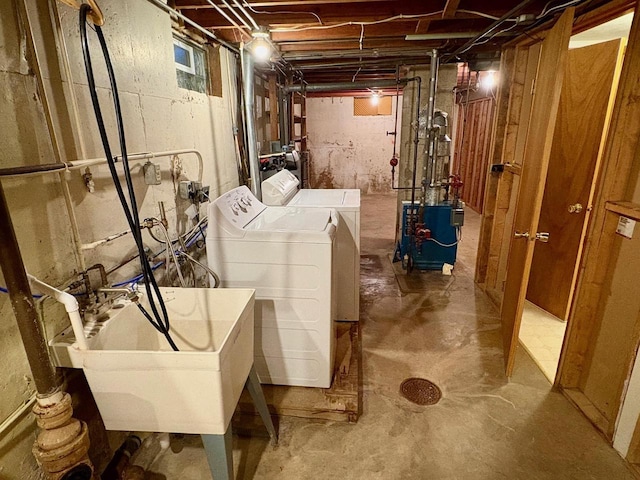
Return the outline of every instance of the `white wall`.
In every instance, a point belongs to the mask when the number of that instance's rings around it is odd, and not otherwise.
[[[117,77],[130,153],[173,149],[196,148],[204,155],[204,185],[210,185],[213,198],[238,184],[229,100],[233,90],[228,79],[234,76],[235,60],[225,51],[221,51],[223,98],[213,97],[178,88],[173,61],[172,29],[169,16],[145,1],[114,0],[100,4],[107,20],[103,28],[110,49]],[[71,71],[71,79],[64,72],[64,45],[57,39],[47,1],[26,0],[47,95],[51,103],[62,160],[104,157],[90,101],[80,46],[77,12],[58,2],[60,19]],[[16,12],[17,1],[0,2],[0,82],[3,86],[0,102],[0,127],[4,135],[0,147],[0,167],[56,162],[54,147],[46,125],[41,92],[34,75],[33,56],[25,51],[27,25]],[[74,256],[69,222],[58,175],[6,179],[2,180],[27,271],[54,285],[60,285],[73,278],[78,269]],[[106,166],[91,168],[96,185],[96,193],[88,193],[80,171],[71,172],[68,177],[73,206],[77,214],[82,242],[90,242],[128,228]],[[30,396],[34,388],[8,297],[0,294],[0,360],[5,367],[0,374],[0,422]],[[169,159],[156,159],[162,170],[163,185],[152,187],[143,184],[140,164],[132,169],[141,217],[159,216],[158,201],[164,201],[169,218],[169,230],[173,236],[189,227],[183,211],[189,204],[177,200]],[[28,414],[0,438],[0,478],[10,480],[40,478],[31,453],[34,430],[32,416]],[[95,33],[89,30],[100,99],[115,154],[119,154],[110,92]],[[86,264],[102,263],[108,269],[133,253],[135,244],[128,235],[108,245],[86,253]],[[44,319],[48,333],[57,332],[67,321],[62,310],[48,301],[44,309]],[[199,170],[192,156],[183,156],[174,164],[181,172],[176,179],[196,179]],[[136,267],[133,263],[109,279],[114,282],[132,275]],[[79,118],[75,122],[72,105],[73,95],[77,99]],[[160,245],[147,238],[149,247],[157,251]],[[0,275],[0,285],[6,284]]]
[[[354,116],[354,97],[318,97],[306,99],[308,147],[310,152],[310,186],[314,188],[359,188],[363,194],[391,191],[391,169],[389,162],[392,156],[394,137],[385,133],[395,131],[395,96],[392,100],[392,114],[387,116]],[[398,139],[400,139],[400,117],[398,123]],[[402,97],[399,98],[400,109],[402,104]],[[399,156],[399,140],[396,151]]]

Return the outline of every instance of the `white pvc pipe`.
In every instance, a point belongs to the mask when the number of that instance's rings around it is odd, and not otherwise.
[[[238,0],[233,0],[234,2],[237,6],[244,14],[249,20],[252,24],[254,29],[259,31],[259,27],[255,20],[252,16],[244,7]]]
[[[78,302],[74,296],[66,292],[61,291],[41,281],[27,273],[31,286],[41,293],[46,295],[54,299],[65,306],[65,309],[68,315],[75,335],[78,348],[87,351],[88,347],[84,333],[84,326],[80,315]]]
[[[169,157],[179,155],[192,153],[197,157],[199,168],[198,181],[202,182],[203,170],[203,159],[202,155],[198,150],[192,149],[183,149],[181,150],[174,150],[159,152],[152,152],[132,154],[128,155],[128,161],[134,162],[161,157]],[[107,160],[104,158],[97,158],[93,159],[73,160],[68,167],[69,170],[75,170],[84,168],[95,165],[106,164]],[[121,161],[122,157],[120,156],[116,156],[116,161]]]
[[[128,234],[131,233],[131,230],[126,230],[119,233],[114,234],[99,240],[86,244],[81,245],[82,250],[90,250],[119,238]]]
[[[25,412],[31,408],[36,401],[36,395],[34,394],[20,406],[3,421],[0,425],[0,436],[10,427],[21,417],[25,414]]]

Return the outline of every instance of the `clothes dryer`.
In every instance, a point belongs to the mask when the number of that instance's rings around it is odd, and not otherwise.
[[[299,189],[299,180],[286,169],[281,171],[262,182],[262,200],[266,205],[275,206],[288,206],[322,208],[335,208],[340,218],[337,234],[337,251],[334,267],[337,272],[337,320],[359,321],[360,255],[360,189]]]

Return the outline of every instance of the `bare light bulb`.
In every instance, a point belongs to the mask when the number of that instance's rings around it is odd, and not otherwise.
[[[268,34],[261,32],[255,32],[252,34],[254,38],[249,47],[252,55],[255,61],[259,63],[264,63],[268,62],[271,56],[272,50],[271,45],[267,39],[268,38]]]
[[[377,93],[373,93],[372,97],[371,98],[371,103],[373,106],[377,106],[379,103],[380,95]]]
[[[487,71],[487,73],[482,82],[483,87],[487,90],[491,90],[496,84],[495,71]]]

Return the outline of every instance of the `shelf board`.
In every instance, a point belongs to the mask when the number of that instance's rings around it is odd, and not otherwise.
[[[605,208],[609,211],[640,222],[640,204],[632,202],[626,201],[618,201],[612,202],[606,202]]]

